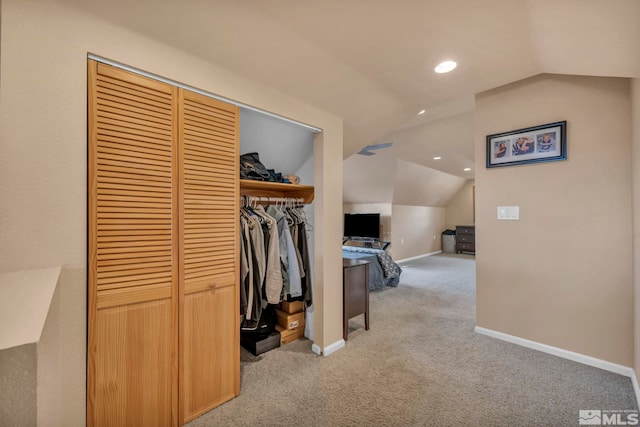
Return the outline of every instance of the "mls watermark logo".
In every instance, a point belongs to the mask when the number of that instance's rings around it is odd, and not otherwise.
[[[601,410],[579,410],[579,425],[602,425],[602,417]]]
[[[604,426],[608,425],[615,426],[635,426],[639,424],[639,420],[638,411],[634,410],[579,410],[579,425],[591,425]]]

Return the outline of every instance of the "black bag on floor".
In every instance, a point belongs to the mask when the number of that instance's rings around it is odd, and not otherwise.
[[[258,321],[252,320],[244,320],[241,325],[241,334],[247,336],[261,336],[270,334],[274,331],[277,319],[274,307],[270,303],[262,310],[260,318]]]

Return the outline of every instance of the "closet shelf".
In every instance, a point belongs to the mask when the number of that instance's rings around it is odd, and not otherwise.
[[[250,180],[244,180],[240,179],[240,194],[250,196],[277,197],[303,198],[303,203],[307,204],[312,202],[314,198],[314,187],[306,185],[298,185],[282,183],[278,183]]]

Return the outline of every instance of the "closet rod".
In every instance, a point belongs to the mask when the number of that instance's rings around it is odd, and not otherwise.
[[[272,202],[293,203],[304,204],[304,198],[284,197],[280,197],[258,196],[244,196],[248,202],[256,202],[260,203],[264,202],[268,203]]]
[[[302,127],[315,133],[321,133],[322,129],[309,125],[272,113],[218,95],[166,78],[144,71],[135,68],[118,62],[107,59],[94,54],[88,53],[87,58],[139,75],[155,80],[159,81],[197,93],[212,98],[249,110],[290,123]]]

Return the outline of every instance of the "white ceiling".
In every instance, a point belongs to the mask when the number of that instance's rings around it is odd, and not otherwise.
[[[109,0],[60,0],[138,32],[165,42],[341,116],[345,125],[345,159],[365,145],[393,140],[395,144],[390,154],[463,178],[473,177],[473,172],[464,172],[463,167],[473,167],[472,115],[474,94],[540,73],[553,73],[640,78],[640,0],[356,0]],[[441,75],[433,73],[434,66],[443,59],[455,59],[459,65],[451,74]],[[432,158],[436,153],[444,158],[435,164]],[[422,109],[428,110],[421,116],[415,116]]]

